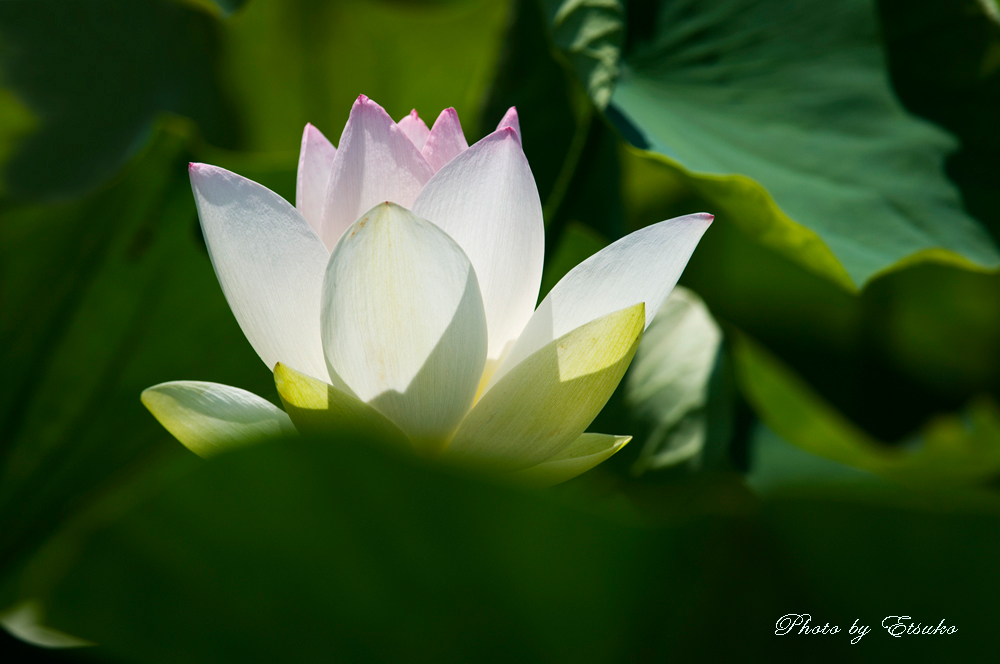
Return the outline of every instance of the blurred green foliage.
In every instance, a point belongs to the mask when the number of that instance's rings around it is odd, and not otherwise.
[[[915,513],[898,508],[800,499],[759,504],[731,478],[667,495],[622,491],[612,507],[595,496],[557,490],[548,494],[525,493],[456,476],[377,452],[360,441],[292,440],[235,451],[192,470],[184,458],[180,478],[121,518],[107,518],[117,508],[110,498],[49,545],[25,578],[44,580],[44,588],[29,588],[47,599],[48,619],[73,633],[86,634],[104,644],[96,652],[118,662],[193,662],[346,659],[352,661],[609,661],[682,657],[711,662],[765,651],[781,659],[876,661],[900,653],[962,658],[976,655],[975,633],[988,629],[988,618],[965,609],[966,602],[986,604],[997,590],[996,578],[980,576],[998,542],[992,516]],[[875,627],[885,611],[902,604],[911,615],[949,617],[970,639],[913,644],[873,632],[857,651],[846,639],[774,639],[772,622],[797,606],[846,629],[855,617]],[[685,495],[685,512],[703,515],[664,527],[657,507]]]
[[[738,0],[691,0],[687,2],[635,2],[630,43],[612,102],[650,150],[693,174],[694,179],[737,173],[766,188],[765,209],[753,214],[744,193],[741,216],[753,216],[751,231],[767,244],[823,276],[841,281],[844,271],[850,277],[845,286],[861,286],[873,276],[920,252],[929,252],[939,261],[969,262],[992,269],[1000,265],[1000,254],[982,225],[963,212],[957,188],[946,179],[942,161],[955,142],[938,128],[907,113],[892,94],[878,38],[873,0],[797,2]],[[810,263],[798,248],[808,234],[798,224],[815,233],[840,266]]]
[[[0,359],[0,611],[28,598],[42,601],[46,623],[102,644],[82,657],[101,661],[544,660],[779,659],[883,661],[887,657],[978,659],[996,614],[997,479],[1000,468],[1000,309],[996,111],[1000,96],[1000,14],[992,0],[780,2],[773,0],[392,1],[104,0],[88,3],[9,1],[0,5]],[[636,441],[597,470],[551,492],[520,492],[386,455],[357,440],[285,440],[200,461],[171,439],[139,404],[141,389],[181,377],[229,383],[277,401],[274,384],[233,321],[204,250],[184,165],[193,159],[228,167],[292,199],[300,132],[309,120],[336,142],[353,99],[364,92],[398,118],[414,107],[429,119],[446,106],[456,106],[470,140],[489,132],[511,104],[519,109],[524,144],[544,206],[548,249],[543,294],[576,263],[631,230],[679,214],[708,210],[717,217],[682,278],[696,307],[703,300],[725,335],[709,372],[655,359],[689,352],[708,337],[652,332],[635,368],[591,428],[636,435]],[[847,627],[857,617],[875,628],[858,647],[836,637],[774,637],[771,624],[792,610]],[[960,639],[891,640],[877,625],[888,610],[958,625]],[[698,439],[698,455],[673,454]]]
[[[17,198],[62,199],[85,191],[113,175],[149,141],[153,124],[161,113],[174,113],[193,118],[210,142],[232,147],[240,130],[216,74],[220,48],[218,27],[209,15],[165,0],[142,2],[108,0],[93,3],[9,2],[0,7],[0,65],[6,85],[37,120],[37,129],[23,137],[3,169],[4,188]]]

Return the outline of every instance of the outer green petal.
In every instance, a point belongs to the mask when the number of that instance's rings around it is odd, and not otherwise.
[[[568,447],[548,460],[534,466],[513,473],[511,477],[517,482],[536,487],[547,487],[567,481],[589,470],[609,458],[626,445],[633,438],[629,436],[617,436],[605,434],[585,433],[572,442]]]
[[[201,457],[207,457],[226,449],[268,438],[294,435],[296,431],[290,419],[283,411],[264,399],[239,388],[209,382],[191,381],[175,381],[157,385],[147,389],[141,395],[142,402],[163,426],[183,444]]]
[[[26,600],[0,614],[0,626],[17,638],[33,645],[45,648],[71,648],[97,645],[91,642],[65,633],[45,625],[43,621],[43,610],[40,602],[33,600]]]
[[[354,397],[326,383],[310,377],[278,362],[274,371],[275,384],[287,412],[296,428],[305,433],[362,433],[409,448],[410,444],[408,438],[396,425],[374,408]]]
[[[544,346],[514,367],[483,396],[462,423],[448,449],[448,453],[457,458],[490,465],[495,470],[520,470],[547,460],[564,449],[580,436],[606,403],[622,378],[636,350],[645,325],[644,303],[639,304],[608,314],[575,329]]]

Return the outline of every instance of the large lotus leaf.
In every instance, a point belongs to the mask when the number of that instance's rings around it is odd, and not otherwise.
[[[956,146],[953,137],[906,112],[891,91],[871,0],[852,0],[797,2],[735,0],[683,1],[643,4],[629,19],[640,21],[612,102],[637,130],[651,151],[707,178],[741,174],[765,187],[775,204],[768,225],[788,227],[790,220],[815,232],[840,262],[856,286],[917,253],[933,251],[935,258],[993,268],[1000,266],[1000,256],[984,227],[964,212],[958,190],[945,178],[943,157]]]
[[[562,51],[598,108],[604,109],[610,101],[619,72],[619,61],[625,38],[625,8],[620,0],[544,0],[544,6],[547,13],[553,40],[556,46]]]
[[[622,150],[625,213],[629,227],[639,227],[685,212],[706,208],[716,212],[718,218],[699,245],[681,281],[702,296],[718,319],[734,324],[759,341],[809,383],[847,417],[882,440],[899,440],[923,425],[929,413],[956,411],[972,398],[985,392],[1000,396],[1000,275],[969,271],[956,266],[925,263],[890,272],[873,280],[862,292],[854,295],[760,242],[729,222],[739,210],[733,207],[711,208],[704,198],[693,196],[689,178],[679,177],[663,163],[647,158],[631,147]]]
[[[971,659],[988,640],[978,621],[997,590],[992,553],[998,543],[995,514],[949,514],[797,500],[760,506],[718,485],[709,492],[686,491],[683,506],[662,493],[620,500],[613,511],[570,491],[559,498],[484,484],[380,453],[358,441],[288,440],[234,451],[206,462],[174,464],[173,480],[139,503],[113,496],[51,541],[33,566],[22,591],[35,597],[49,626],[101,644],[91,655],[128,662],[421,661],[555,661],[598,662],[639,657],[729,661],[760,652],[777,658],[843,661],[852,649],[846,634],[829,638],[821,650],[808,638],[777,639],[769,626],[788,611],[803,611],[846,630],[856,617],[878,629],[887,604],[900,603],[925,622],[944,617],[970,632],[964,640],[897,640],[874,632],[863,645],[868,656],[948,656]],[[735,616],[724,639],[718,637],[720,603]],[[684,517],[663,519],[658,510],[681,507]],[[127,493],[146,483],[137,475]],[[706,507],[711,518],[691,518]],[[892,562],[892,574],[878,567]]]
[[[881,28],[894,89],[909,109],[945,127],[961,141],[961,148],[948,157],[947,173],[960,187],[968,210],[986,224],[996,238],[1000,236],[1000,200],[996,195],[996,183],[1000,177],[1000,135],[995,129],[996,110],[1000,105],[1000,7],[995,0],[933,0],[916,3],[906,0],[878,0]]]
[[[772,355],[745,336],[739,336],[732,347],[738,384],[764,423],[784,439],[817,456],[910,486],[931,488],[984,485],[1000,476],[1000,409],[988,395],[972,401],[962,413],[933,416],[917,434],[900,441],[879,441],[853,423]]]
[[[609,111],[625,135],[656,158],[691,179],[697,194],[740,212],[731,220],[757,239],[848,289],[858,288],[878,273],[912,260],[934,260],[993,269],[1000,265],[1000,253],[981,224],[964,212],[958,190],[944,175],[944,156],[956,146],[952,136],[909,114],[892,94],[871,0],[797,3],[793,8],[777,0],[756,3],[750,0],[631,2],[628,14],[628,43]],[[572,61],[593,37],[596,6],[607,15],[617,3],[566,2],[550,17],[553,40]],[[565,34],[570,24],[578,30],[574,38]],[[614,48],[602,50],[610,58]]]

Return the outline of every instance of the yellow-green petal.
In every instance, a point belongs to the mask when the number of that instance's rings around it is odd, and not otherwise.
[[[516,482],[535,487],[549,487],[569,480],[593,468],[613,455],[627,444],[633,438],[629,436],[617,436],[605,434],[585,433],[572,442],[567,448],[540,464],[512,473],[510,477]]]
[[[575,329],[544,346],[517,365],[487,391],[462,422],[448,449],[448,454],[459,459],[490,466],[495,470],[520,470],[540,463],[561,452],[582,434],[606,403],[622,378],[635,353],[645,325],[644,303],[640,303],[601,317]]]
[[[263,398],[241,389],[215,383],[195,381],[173,381],[148,388],[141,394],[141,401],[160,423],[184,445],[200,456],[207,457],[224,450],[269,438],[295,435],[296,431],[288,415]]]
[[[44,612],[41,603],[35,600],[26,600],[0,613],[0,625],[8,632],[19,639],[36,646],[55,649],[60,648],[72,648],[97,645],[94,643],[68,634],[43,624]]]
[[[361,434],[402,446],[411,447],[408,438],[396,425],[374,408],[356,398],[328,384],[296,371],[278,362],[274,370],[275,384],[287,412],[296,428],[303,433],[328,434]]]

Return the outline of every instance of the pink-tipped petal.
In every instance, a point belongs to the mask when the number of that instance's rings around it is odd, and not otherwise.
[[[428,138],[430,131],[425,123],[419,116],[414,108],[409,114],[397,122],[397,125],[410,140],[418,150],[422,150]]]
[[[296,207],[317,233],[321,233],[322,212],[326,189],[336,151],[331,142],[312,124],[307,123],[303,132],[297,173],[296,194]]]
[[[467,254],[477,274],[485,305],[489,334],[488,360],[495,362],[501,357],[507,345],[517,337],[531,316],[538,296],[544,252],[544,229],[540,199],[530,168],[512,129],[507,127],[490,134],[447,163],[426,185],[414,205],[414,212],[436,224],[452,237]]]
[[[422,149],[422,154],[436,172],[452,159],[468,148],[468,144],[463,132],[457,113],[454,108],[447,108],[440,113]]]
[[[334,159],[326,192],[323,215],[322,238],[327,247],[332,250],[343,233],[353,222],[379,202],[391,201],[407,208],[411,207],[423,186],[433,174],[431,167],[406,135],[379,105],[362,95],[354,104]]]
[[[509,126],[515,130],[517,139],[520,144],[521,138],[521,132],[516,107],[512,106],[507,111],[497,127],[498,130]]]
[[[577,328],[609,313],[640,302],[645,304],[645,326],[649,325],[673,288],[702,236],[712,222],[713,215],[701,213],[671,219],[643,228],[624,237],[577,265],[556,284],[536,310],[487,386],[487,391],[517,364],[548,343]]]

